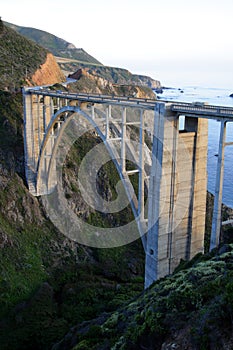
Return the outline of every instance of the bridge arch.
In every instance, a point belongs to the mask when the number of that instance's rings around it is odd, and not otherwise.
[[[41,145],[37,168],[37,183],[36,185],[38,193],[40,190],[38,187],[41,180],[41,175],[43,164],[45,157],[46,147],[51,140],[51,136],[54,136],[54,126],[59,122],[63,123],[61,128],[59,125],[59,131],[56,136],[55,143],[52,151],[51,158],[49,162],[49,169],[47,175],[47,187],[46,192],[50,192],[51,190],[49,186],[49,180],[51,176],[51,170],[55,161],[56,153],[58,147],[64,131],[66,127],[66,124],[75,113],[82,115],[96,130],[98,134],[101,138],[104,143],[105,137],[98,126],[88,114],[83,111],[80,107],[74,106],[64,106],[53,115],[49,124],[46,130],[45,135],[43,141]],[[64,120],[59,119],[65,112],[70,114],[65,116]]]
[[[108,138],[106,134],[102,132],[96,120],[78,106],[65,106],[56,112],[52,117],[47,127],[45,136],[41,145],[40,155],[37,167],[37,176],[36,189],[38,193],[43,193],[48,194],[53,192],[55,187],[57,184],[57,176],[53,177],[53,175],[56,170],[56,159],[59,146],[68,125],[77,115],[83,117],[91,126],[91,131],[94,128],[98,135],[101,139],[107,151],[117,170],[127,196],[132,210],[142,242],[144,249],[146,249],[146,238],[145,234],[147,231],[147,227],[144,222],[143,225],[140,220],[140,212],[138,204],[138,199],[134,189],[126,172],[122,171],[122,161],[117,161],[116,154],[111,144],[111,138]],[[62,165],[66,155],[72,145],[80,135],[74,132],[73,136],[69,134],[68,148],[64,150],[60,166]],[[49,156],[49,161],[45,168],[45,164],[47,145],[50,143],[55,135],[55,140]],[[54,130],[55,125],[61,122],[61,117],[64,116],[61,126],[60,126]],[[129,160],[137,162],[134,158]]]

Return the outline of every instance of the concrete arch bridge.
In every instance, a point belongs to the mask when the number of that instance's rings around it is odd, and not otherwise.
[[[59,172],[62,168],[64,160],[73,142],[85,131],[92,130],[101,138],[110,158],[114,162],[132,209],[145,252],[145,287],[150,286],[152,282],[172,272],[182,259],[189,259],[199,252],[203,252],[204,246],[205,219],[206,211],[208,119],[217,119],[221,124],[213,219],[210,250],[218,244],[221,224],[221,214],[224,150],[225,146],[230,145],[226,140],[226,123],[233,121],[233,108],[213,106],[197,103],[182,103],[125,97],[55,91],[42,87],[23,89],[24,108],[25,172],[29,190],[35,196],[47,196],[54,192],[58,184]],[[95,193],[95,180],[90,188],[87,180],[83,186],[88,198],[98,210],[112,209],[111,204],[104,209],[89,192]],[[138,189],[132,188],[131,175],[138,177]],[[180,127],[180,116],[184,116],[184,125]],[[135,166],[128,168],[129,159]],[[95,155],[89,163],[97,161]],[[123,243],[127,242],[122,234]],[[91,179],[89,171],[86,175]],[[66,217],[66,210],[62,212]]]

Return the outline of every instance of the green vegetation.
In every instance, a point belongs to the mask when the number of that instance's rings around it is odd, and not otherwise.
[[[23,115],[22,101],[22,97],[21,93],[12,94],[8,92],[0,90],[0,146],[2,150],[6,150],[15,153],[22,154],[23,150],[23,140],[22,136],[23,122],[22,113]]]
[[[54,349],[81,349],[84,343],[86,349],[161,349],[162,344],[172,342],[180,349],[188,348],[197,349],[221,349],[232,340],[232,329],[233,309],[232,305],[233,293],[233,245],[229,244],[208,255],[198,255],[187,265],[182,263],[172,276],[159,280],[129,304],[108,315],[104,318],[91,321],[87,324],[77,326],[74,333],[69,333],[63,341]],[[96,332],[94,337],[89,336],[94,328]],[[71,344],[75,338],[77,344],[74,348]]]
[[[7,89],[13,91],[17,90],[25,83],[25,79],[30,77],[40,66],[46,60],[47,51],[41,47],[18,34],[12,29],[8,27],[4,26],[0,35],[0,78],[1,76],[0,85],[0,89]]]
[[[71,149],[64,165],[64,170],[65,174],[63,181],[64,181],[65,195],[72,208],[77,207],[80,209],[77,215],[82,217],[82,219],[90,224],[94,224],[95,226],[106,227],[116,227],[127,224],[134,219],[130,204],[127,207],[120,211],[115,213],[104,213],[93,210],[86,205],[84,200],[80,197],[80,193],[78,185],[78,179],[76,175],[79,171],[79,167],[85,155],[97,145],[102,142],[100,138],[96,137],[95,138],[91,132],[85,134],[78,138]],[[113,162],[109,161],[101,167],[99,171],[96,185],[99,193],[105,200],[110,201],[115,200],[117,196],[116,187],[117,184],[120,180],[119,175]],[[95,157],[99,157],[97,153]]]
[[[126,300],[135,297],[143,288],[143,271],[144,255],[140,241],[135,242],[128,246],[111,249],[91,249],[70,241],[65,236],[61,235],[45,216],[39,200],[31,196],[25,186],[23,156],[23,136],[22,99],[21,93],[12,93],[0,90],[0,203],[0,314],[1,324],[0,335],[1,349],[50,349],[53,343],[59,341],[72,326],[85,320],[94,318],[105,311],[109,312],[124,304]],[[70,186],[71,198],[79,192],[73,171],[88,150],[100,141],[88,134],[83,136],[71,151],[64,169],[69,180],[66,186]],[[110,162],[103,171],[106,175],[103,185],[106,190],[108,185],[114,187],[113,168]],[[94,226],[110,222],[105,218],[100,217],[96,213],[91,213],[89,218]],[[125,215],[132,215],[128,210]],[[117,217],[119,224],[121,218]]]

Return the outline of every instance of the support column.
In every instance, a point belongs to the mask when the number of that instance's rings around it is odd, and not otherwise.
[[[94,103],[91,107],[91,111],[92,119],[95,120],[95,110]]]
[[[140,135],[139,154],[139,190],[138,209],[138,216],[139,214],[141,220],[143,221],[145,216],[144,215],[144,167],[145,158],[144,153],[144,144],[145,140],[144,125],[144,112],[142,109],[140,112]]]
[[[109,120],[111,117],[111,105],[109,105],[106,111],[106,123],[105,136],[108,141],[109,138]]]
[[[33,96],[24,89],[23,91],[24,113],[24,146],[25,168],[25,173],[29,189],[30,192],[35,195],[37,190],[35,189],[36,183],[36,170],[35,147],[35,136],[33,112]]]
[[[121,168],[123,174],[126,170],[126,147],[125,143],[126,137],[126,107],[123,107],[122,112],[122,116],[121,137]]]
[[[177,178],[176,173],[177,161],[178,127],[178,119],[174,119],[173,123],[171,135],[172,139],[171,148],[169,146],[169,150],[171,153],[171,170],[169,196],[169,204],[168,227],[168,245],[167,249],[168,267],[168,274],[171,274],[173,271],[173,261],[175,257],[176,253],[175,244],[176,236],[175,238],[176,214],[175,206],[176,198],[176,184]],[[166,147],[166,142],[165,145]]]
[[[216,178],[215,189],[214,206],[213,210],[212,227],[210,245],[210,251],[214,248],[219,244],[221,224],[221,217],[222,195],[223,180],[224,166],[224,147],[226,136],[226,122],[224,119],[222,122],[221,120],[221,125],[219,143],[219,147],[218,158]]]
[[[50,115],[53,115],[54,113],[54,105],[52,97],[50,97],[49,103]]]
[[[175,251],[175,231],[176,213],[175,209],[176,191],[176,161],[177,155],[178,129],[177,115],[169,110],[169,106],[162,103],[157,103],[155,109],[154,129],[152,155],[152,164],[150,178],[148,200],[149,200],[148,213],[148,227],[145,272],[145,288],[149,287],[157,279],[171,273],[173,258]]]
[[[44,100],[43,105],[43,124],[44,134],[46,131],[47,126],[46,119],[46,106],[45,97],[43,97],[43,102]]]
[[[37,111],[37,115],[38,131],[38,141],[39,147],[40,149],[41,141],[41,135],[40,120],[40,105],[39,101],[40,99],[39,95],[36,95]],[[43,129],[42,131],[42,136],[43,134]]]
[[[160,204],[160,187],[162,175],[163,148],[164,132],[164,123],[165,105],[161,103],[157,103],[155,107],[154,124],[153,142],[152,157],[152,162],[150,178],[148,198],[149,202],[148,209],[148,223],[147,244],[146,251],[145,274],[145,288],[149,287],[157,278],[158,268],[158,244],[159,222],[158,223]]]

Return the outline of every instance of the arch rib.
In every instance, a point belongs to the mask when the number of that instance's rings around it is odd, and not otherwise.
[[[40,155],[38,162],[37,171],[37,180],[36,187],[38,195],[49,194],[54,190],[56,183],[56,179],[53,183],[52,175],[56,164],[56,156],[58,148],[67,124],[75,113],[79,114],[85,118],[93,127],[96,131],[98,135],[102,140],[111,158],[114,163],[125,189],[127,195],[130,201],[131,206],[139,231],[142,241],[144,249],[146,249],[146,238],[145,234],[146,230],[145,223],[140,220],[140,216],[138,210],[138,200],[134,190],[133,186],[129,186],[130,179],[126,172],[124,172],[122,168],[122,164],[117,161],[115,149],[111,143],[111,139],[108,134],[104,134],[100,129],[97,123],[98,119],[94,119],[85,112],[79,107],[75,106],[65,106],[53,115],[49,124],[46,130],[46,133],[41,146]],[[46,182],[45,184],[41,184],[44,161],[46,156],[45,151],[55,124],[59,119],[62,114],[70,111],[71,115],[67,117],[59,131],[57,136],[53,147],[51,156],[49,161],[48,170],[45,177]]]

